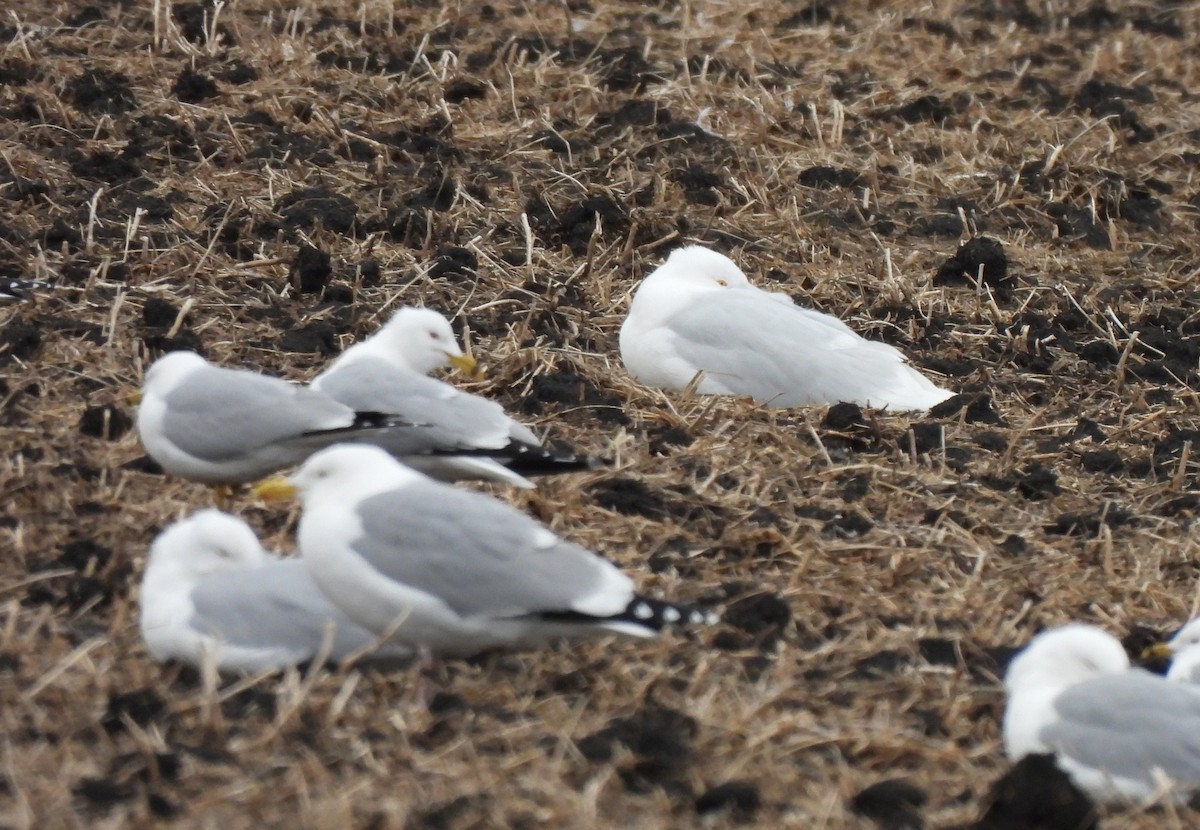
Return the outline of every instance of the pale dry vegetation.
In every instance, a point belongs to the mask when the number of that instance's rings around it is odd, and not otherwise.
[[[1080,618],[1125,634],[1137,624],[1166,630],[1191,614],[1197,591],[1197,261],[1197,12],[1192,4],[1051,2],[635,3],[233,2],[226,5],[9,1],[0,36],[0,270],[56,284],[32,302],[0,309],[4,454],[0,474],[0,812],[4,826],[372,827],[723,826],[868,827],[849,803],[868,784],[900,778],[925,791],[928,826],[970,821],[1005,764],[998,740],[1003,660],[1039,626]],[[565,534],[618,560],[648,593],[721,606],[725,624],[652,642],[611,641],[449,664],[430,707],[416,700],[413,673],[330,672],[218,685],[152,663],[137,640],[135,588],[147,543],[164,524],[209,502],[205,488],[157,475],[129,427],[142,368],[165,347],[201,348],[211,359],[300,379],[404,303],[430,304],[454,315],[490,374],[474,387],[559,440],[615,461],[611,470],[547,481],[533,494],[498,492]],[[750,275],[898,346],[969,398],[927,417],[832,410],[765,411],[740,401],[692,399],[640,389],[621,369],[615,339],[631,290],[674,244],[701,241],[734,255]],[[1003,242],[1009,269],[980,282],[943,265],[973,230]],[[239,509],[276,545],[291,546],[288,517],[246,502]],[[1188,826],[1189,816],[1155,811],[1113,819],[1121,827]]]

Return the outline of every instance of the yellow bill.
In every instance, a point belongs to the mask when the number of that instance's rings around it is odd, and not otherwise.
[[[286,477],[276,476],[258,482],[251,490],[252,494],[257,498],[264,501],[281,501],[295,497],[299,491]]]
[[[1164,642],[1150,645],[1144,648],[1139,655],[1139,660],[1146,662],[1157,660],[1169,660],[1173,658],[1174,651],[1169,643]]]
[[[128,402],[133,405],[138,406],[142,401],[143,397],[143,393],[140,389],[128,395]]]
[[[465,354],[449,356],[449,362],[454,368],[469,378],[476,379],[483,377],[484,371],[477,363],[473,357]]]

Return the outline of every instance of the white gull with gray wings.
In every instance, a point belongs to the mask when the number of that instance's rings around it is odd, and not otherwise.
[[[1145,800],[1171,787],[1177,800],[1185,801],[1200,788],[1200,691],[1139,669],[1132,669],[1126,653],[1116,638],[1093,626],[1073,624],[1039,633],[1012,661],[1004,679],[1008,697],[1003,726],[1005,750],[1012,761],[1033,753],[1053,753],[1059,766],[1082,789],[1098,801]]]
[[[377,638],[352,621],[322,594],[300,559],[280,559],[263,549],[252,529],[240,518],[209,508],[171,525],[154,540],[140,588],[140,631],[149,651],[158,660],[176,659],[198,666],[210,658],[221,671],[252,673],[313,661],[326,647],[328,658],[338,662],[361,652],[366,659],[402,658],[412,651],[392,643],[377,650],[371,648]]]
[[[437,482],[403,465],[375,446],[344,445],[326,449],[310,458],[291,479],[262,482],[255,490],[266,497],[300,491],[303,504],[299,533],[299,548],[318,585],[341,609],[367,629],[378,633],[393,632],[393,640],[439,654],[466,655],[492,648],[534,646],[556,638],[590,636],[611,632],[649,638],[670,622],[710,623],[712,615],[637,596],[631,580],[598,554],[564,540],[510,506],[489,497]]]
[[[396,426],[361,439],[384,449],[407,464],[441,480],[479,478],[533,487],[523,474],[559,473],[594,468],[599,462],[586,457],[554,452],[544,447],[529,428],[508,416],[500,405],[427,376],[431,370],[450,364],[468,373],[475,369],[475,361],[463,353],[447,320],[434,310],[409,307],[399,309],[377,333],[348,349],[311,383],[312,387],[356,410],[385,413],[420,426]]]
[[[372,428],[378,420],[361,418],[353,409],[314,390],[250,371],[217,367],[193,352],[171,352],[158,359],[147,371],[137,416],[137,432],[146,451],[167,473],[211,484],[233,484],[249,482],[287,466],[297,464],[315,450],[352,436],[360,430]]]
[[[756,288],[729,258],[700,246],[679,248],[639,286],[620,332],[621,358],[629,373],[644,385],[682,391],[702,372],[696,391],[702,394],[746,396],[774,408],[850,402],[895,410],[926,410],[954,394],[937,386],[908,364],[905,356],[891,345],[866,340],[834,316],[796,306],[788,296]]]

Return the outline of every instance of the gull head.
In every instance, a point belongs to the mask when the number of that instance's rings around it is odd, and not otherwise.
[[[1021,688],[1038,687],[1063,689],[1099,676],[1124,673],[1130,669],[1130,661],[1124,649],[1115,637],[1094,626],[1075,623],[1044,631],[1036,636],[1011,662],[1005,676],[1005,686],[1010,694]]]
[[[392,360],[398,360],[411,370],[424,374],[448,364],[471,376],[476,368],[474,359],[464,354],[448,321],[439,313],[431,309],[412,307],[405,307],[398,310],[386,324],[369,341],[379,345],[379,352]]]
[[[151,365],[146,372],[143,387],[143,396],[153,393],[166,394],[192,372],[208,365],[207,361],[198,354],[188,351],[172,351],[162,356]]]
[[[272,558],[262,547],[253,530],[241,519],[216,509],[205,509],[171,525],[156,538],[151,549],[150,562],[155,566],[169,565],[195,579],[222,572],[251,569],[268,561]]]
[[[751,284],[745,275],[731,259],[719,253],[700,246],[688,246],[672,251],[665,263],[647,277],[647,281],[670,281],[676,284],[684,284],[695,290],[717,290],[727,288],[749,288]]]
[[[298,493],[306,506],[320,502],[336,502],[351,504],[363,498],[425,479],[422,474],[402,464],[380,448],[365,444],[337,444],[322,450],[309,457],[296,473],[286,480],[270,479],[257,485],[253,490],[257,495],[271,498]]]

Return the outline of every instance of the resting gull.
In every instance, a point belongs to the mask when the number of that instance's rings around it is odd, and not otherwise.
[[[299,548],[318,585],[332,601],[365,628],[436,655],[467,655],[498,647],[513,648],[535,646],[553,639],[615,632],[640,637],[654,637],[664,625],[676,622],[708,623],[713,615],[636,595],[631,580],[609,562],[589,550],[566,541],[517,510],[493,498],[436,481],[400,463],[378,448],[366,445],[338,445],[315,454],[289,479],[272,479],[256,485],[255,494],[268,499],[300,494],[303,506],[299,530]]]
[[[280,559],[264,550],[251,528],[240,518],[209,508],[171,525],[154,540],[141,585],[141,634],[151,654],[159,660],[177,659],[199,667],[209,658],[221,672],[255,673],[311,661],[323,653],[336,662],[361,652],[369,659],[398,658],[412,654],[410,649],[391,644],[372,650],[377,637],[355,624],[319,591],[301,559]]]
[[[756,288],[728,257],[696,245],[672,251],[666,262],[647,277],[638,288],[619,336],[621,358],[628,371],[642,384],[670,390],[686,389],[699,374],[696,390],[702,394],[748,396],[773,408],[849,402],[900,411],[925,410],[953,396],[910,366],[902,353],[890,345],[866,340],[834,316],[796,306],[788,296]]]

